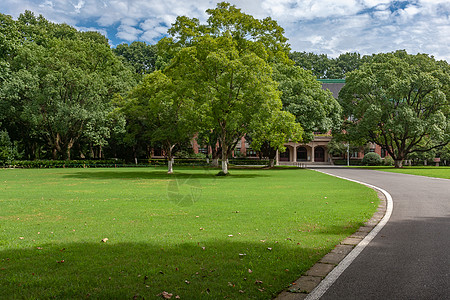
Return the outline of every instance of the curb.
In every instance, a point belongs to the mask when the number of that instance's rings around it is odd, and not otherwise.
[[[319,299],[364,248],[375,236],[388,220],[392,211],[392,197],[385,191],[372,185],[323,172],[322,173],[359,183],[368,186],[376,191],[380,201],[377,211],[368,221],[353,234],[345,239],[330,252],[309,269],[304,275],[290,285],[289,288],[280,293],[275,299],[278,300],[301,300],[306,299],[308,300]],[[387,206],[390,205],[389,212]]]

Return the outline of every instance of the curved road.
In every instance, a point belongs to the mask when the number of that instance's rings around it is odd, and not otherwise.
[[[361,169],[316,167],[316,170],[372,184],[389,192],[393,199],[393,211],[391,217],[385,226],[324,294],[320,299],[450,299],[450,180]]]

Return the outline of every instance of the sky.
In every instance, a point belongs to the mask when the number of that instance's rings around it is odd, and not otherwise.
[[[285,35],[289,40],[292,51],[322,53],[334,58],[344,52],[358,52],[363,55],[404,49],[410,54],[425,53],[432,55],[437,59],[450,61],[450,0],[422,0],[400,1],[375,0],[231,0],[229,2],[248,14],[261,19],[269,16],[285,29]],[[37,15],[41,14],[47,19],[56,23],[66,23],[80,30],[92,30],[99,31],[107,37],[113,47],[121,43],[130,43],[134,41],[142,41],[154,45],[167,31],[178,16],[184,15],[205,22],[207,18],[206,9],[215,7],[219,1],[199,0],[165,0],[161,1],[151,0],[0,0],[0,13],[11,15],[15,19],[26,10],[31,10]]]

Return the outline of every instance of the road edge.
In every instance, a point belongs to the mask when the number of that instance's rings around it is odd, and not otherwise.
[[[274,299],[281,300],[289,300],[293,299],[298,300],[316,300],[320,299],[339,277],[373,239],[389,220],[392,214],[393,208],[393,200],[391,195],[385,190],[377,186],[356,180],[332,174],[318,170],[314,170],[332,176],[364,185],[377,191],[382,202],[374,216],[362,227],[354,234],[346,239],[339,245],[317,263],[293,284],[292,288],[282,292]],[[340,250],[337,247],[347,247]],[[380,196],[380,192],[383,197],[383,200]],[[364,233],[363,238],[360,233]],[[339,262],[335,261],[337,257]]]

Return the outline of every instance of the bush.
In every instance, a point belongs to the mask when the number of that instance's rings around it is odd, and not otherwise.
[[[10,165],[17,155],[18,155],[16,146],[12,143],[10,139],[7,131],[0,131],[0,166],[3,165]]]
[[[365,155],[362,161],[363,165],[374,166],[382,165],[382,159],[379,154],[378,154],[374,152],[370,152],[366,154]]]
[[[351,158],[349,162],[351,166],[358,166],[362,165],[362,160],[360,159],[355,159]],[[347,165],[347,160],[345,159],[333,159],[333,164],[336,165]]]
[[[388,156],[384,158],[384,165],[387,166],[393,166],[394,164],[394,159],[392,157]]]

